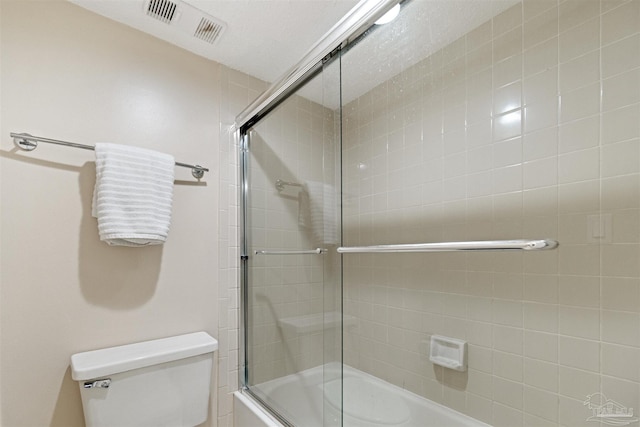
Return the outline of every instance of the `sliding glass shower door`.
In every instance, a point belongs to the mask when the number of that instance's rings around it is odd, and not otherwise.
[[[315,78],[245,126],[245,205],[243,267],[245,329],[244,387],[289,423],[303,427],[334,425],[378,427],[634,425],[639,421],[633,409],[640,405],[640,131],[640,0],[458,0],[403,0],[395,20],[375,26],[378,15],[362,18],[361,27],[338,38],[337,53]],[[423,253],[407,253],[419,246]]]
[[[244,204],[243,296],[246,309],[244,318],[245,344],[244,387],[286,423],[311,427],[341,425],[341,297],[339,256],[335,250],[341,239],[339,204],[340,181],[339,176],[340,134],[338,66],[326,65],[322,71],[253,126],[245,130],[243,138]]]

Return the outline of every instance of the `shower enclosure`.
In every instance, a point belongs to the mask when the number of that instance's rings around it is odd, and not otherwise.
[[[640,402],[640,0],[404,0],[397,17],[387,24],[373,24],[394,7],[397,1],[363,1],[308,53],[298,65],[238,117],[241,138],[242,216],[242,327],[240,365],[242,389],[287,426],[442,426],[479,425],[512,426],[637,425]]]

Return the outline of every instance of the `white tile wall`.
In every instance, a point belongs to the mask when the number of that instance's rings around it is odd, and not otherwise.
[[[234,70],[221,66],[220,149],[220,161],[219,248],[219,335],[218,396],[218,423],[220,427],[233,425],[232,409],[232,393],[238,389],[239,369],[238,363],[239,286],[238,270],[239,246],[238,212],[239,208],[238,189],[238,141],[233,125],[237,114],[266,88],[266,84]]]
[[[345,255],[345,313],[359,317],[359,327],[345,331],[345,362],[496,426],[593,425],[589,408],[583,404],[589,394],[600,392],[628,408],[640,408],[640,59],[640,0],[525,0],[455,42],[345,106],[343,110],[344,243],[350,245],[507,238],[555,238],[561,242],[558,250],[540,253]],[[435,332],[469,341],[469,371],[460,377],[429,363],[426,356],[428,337]],[[342,62],[345,84],[358,76],[358,64],[350,63],[348,52]],[[592,227],[600,219],[611,222],[603,239],[593,238]],[[364,171],[359,164],[374,165]]]

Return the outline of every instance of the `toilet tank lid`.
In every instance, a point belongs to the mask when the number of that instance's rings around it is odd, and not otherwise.
[[[71,358],[71,366],[72,378],[77,381],[93,379],[132,370],[213,352],[218,349],[218,341],[204,332],[197,332],[184,335],[131,344],[74,354]]]

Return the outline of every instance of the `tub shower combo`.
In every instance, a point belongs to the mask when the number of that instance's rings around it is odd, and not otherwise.
[[[288,73],[238,116],[241,179],[241,294],[240,385],[234,406],[237,425],[266,425],[325,426],[407,426],[574,425],[596,419],[633,421],[633,413],[622,409],[638,406],[640,368],[635,361],[640,340],[622,332],[637,329],[639,306],[640,168],[637,115],[640,111],[640,62],[625,55],[640,57],[640,8],[637,1],[443,0],[364,1],[357,5]]]

